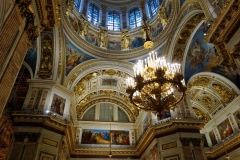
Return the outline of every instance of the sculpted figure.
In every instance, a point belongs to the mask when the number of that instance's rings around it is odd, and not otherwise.
[[[151,31],[150,33],[150,27],[147,22],[142,26],[141,33],[142,31],[142,38],[144,41],[144,43],[147,39],[147,38],[151,39],[151,33],[150,35]]]
[[[164,6],[161,6],[158,13],[158,20],[161,22],[162,26],[166,25],[168,20],[166,9]]]
[[[83,18],[80,22],[79,25],[79,34],[83,36],[84,37],[86,37],[88,29],[89,23],[86,19]]]
[[[128,36],[128,31],[123,31],[122,34],[122,41],[121,39],[122,44],[120,45],[122,45],[122,49],[124,49],[129,48],[130,44],[129,35]]]
[[[100,40],[99,45],[101,47],[106,47],[107,38],[108,34],[106,29],[102,28],[100,28],[99,42]]]

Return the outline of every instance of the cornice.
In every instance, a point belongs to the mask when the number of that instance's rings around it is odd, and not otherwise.
[[[240,132],[237,133],[230,138],[231,139],[226,140],[215,147],[208,151],[205,151],[207,158],[214,158],[216,159],[223,155],[225,155],[226,151],[228,151],[228,152],[232,150],[232,149],[240,144]]]
[[[204,41],[214,43],[214,41],[221,41],[221,38],[222,40],[224,36],[225,38],[225,34],[221,34],[225,32],[226,33],[232,26],[233,28],[232,24],[239,16],[240,11],[238,10],[235,11],[234,14],[229,15],[229,11],[231,14],[234,9],[235,4],[236,2],[236,5],[240,3],[238,0],[227,0],[224,6],[219,14],[216,18],[211,25],[210,29],[208,30],[207,34],[204,38]],[[221,22],[224,26],[220,25]],[[217,35],[217,33],[220,33],[220,32],[222,33]],[[229,17],[230,16],[232,17]]]
[[[64,83],[65,88],[66,87],[74,82],[76,78],[80,75],[82,71],[89,69],[95,66],[101,66],[102,69],[105,66],[111,66],[115,67],[118,66],[127,70],[132,71],[133,64],[132,64],[129,62],[113,59],[96,59],[94,60],[90,60],[83,63],[82,63],[73,69],[69,74],[67,78]],[[130,74],[133,75],[133,72]]]
[[[56,88],[69,95],[70,97],[74,92],[68,89],[55,81],[51,80],[47,80],[33,79],[29,79],[27,82],[30,84],[38,84],[46,86],[47,84]]]

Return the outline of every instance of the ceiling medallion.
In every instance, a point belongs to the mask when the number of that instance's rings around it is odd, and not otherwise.
[[[157,53],[150,52],[148,58],[144,60],[139,60],[137,64],[135,64],[133,68],[134,70],[134,78],[130,77],[126,79],[127,90],[126,91],[129,95],[131,101],[138,109],[142,109],[146,111],[151,111],[157,114],[159,118],[163,110],[170,110],[168,109],[174,110],[176,105],[181,102],[184,97],[186,89],[183,77],[181,70],[180,64],[175,63],[171,64],[172,63],[167,63],[165,57],[157,57]],[[150,49],[149,47],[145,49]],[[146,42],[149,43],[149,41]]]

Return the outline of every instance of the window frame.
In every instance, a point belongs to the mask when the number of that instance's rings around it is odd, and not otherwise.
[[[139,7],[133,7],[135,8],[131,8],[128,12],[128,19],[129,29],[133,29],[141,26],[142,24],[142,15],[141,11]],[[134,19],[134,22],[131,23],[131,20]],[[131,16],[133,13],[133,18],[131,18]],[[139,16],[139,17],[136,16],[140,15]],[[139,13],[136,13],[137,12]]]
[[[159,0],[149,0],[147,1],[148,9],[148,10],[150,18],[154,17],[157,13],[160,6],[160,4]]]
[[[116,31],[120,31],[121,29],[121,15],[119,11],[114,10],[110,10],[109,12],[108,10],[107,17],[107,26],[106,26],[108,30]],[[112,17],[111,15],[112,20],[112,24],[110,26],[109,23],[109,18],[111,13],[112,13]],[[117,22],[115,22],[116,19],[114,18],[118,18],[119,21]],[[114,17],[117,16],[119,17]],[[112,29],[109,28],[111,27]]]
[[[74,2],[74,6],[78,12],[81,12],[82,6],[81,8],[82,4],[81,6],[83,0],[75,0]],[[76,3],[76,1],[77,1],[77,2]]]
[[[87,12],[87,18],[89,22],[97,26],[99,25],[100,21],[100,7],[94,3],[90,2],[89,1]],[[95,19],[94,14],[95,11],[97,11],[97,15],[96,18],[98,19]],[[91,12],[89,15],[89,11],[92,6],[92,8]]]

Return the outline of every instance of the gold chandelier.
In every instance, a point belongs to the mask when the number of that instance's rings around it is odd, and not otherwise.
[[[183,76],[181,72],[181,68],[180,64],[174,63],[167,63],[165,57],[158,57],[156,52],[150,52],[149,57],[144,60],[139,60],[137,64],[135,64],[133,68],[134,72],[134,78],[128,77],[126,80],[127,89],[126,91],[129,95],[131,101],[138,109],[142,109],[146,111],[150,111],[156,113],[161,120],[161,112],[167,110],[174,110],[176,105],[181,102],[184,97],[186,89]]]

